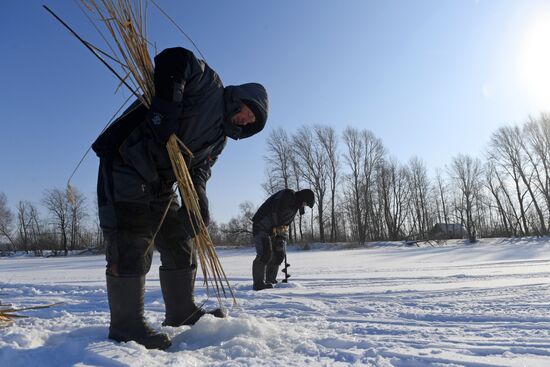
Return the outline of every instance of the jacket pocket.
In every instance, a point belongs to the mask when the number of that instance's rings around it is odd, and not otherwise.
[[[149,144],[150,137],[144,133],[142,124],[142,127],[134,130],[122,144],[120,148],[120,154],[124,162],[132,167],[136,170],[146,183],[150,185],[158,181],[159,177],[157,172],[157,168],[155,164],[150,150],[151,144]]]

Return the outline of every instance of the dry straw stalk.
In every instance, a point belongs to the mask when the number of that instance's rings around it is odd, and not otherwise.
[[[12,323],[15,318],[26,318],[27,316],[18,315],[17,312],[19,312],[27,310],[31,310],[47,308],[64,304],[61,302],[57,303],[44,305],[34,306],[19,308],[14,308],[10,306],[0,304],[0,328],[7,326]]]

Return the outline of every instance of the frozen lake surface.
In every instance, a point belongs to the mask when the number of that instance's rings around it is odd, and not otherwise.
[[[220,320],[207,315],[192,327],[160,327],[164,317],[164,307],[158,277],[158,254],[147,277],[145,306],[147,319],[150,325],[169,334],[174,344],[166,351],[147,350],[136,343],[115,343],[106,338],[109,320],[104,275],[104,256],[76,256],[52,258],[16,257],[0,258],[0,302],[18,307],[64,302],[61,306],[22,312],[26,317],[0,330],[0,366],[306,366],[345,366],[352,365],[387,366],[550,366],[550,238],[536,239],[500,239],[484,240],[472,245],[454,241],[440,247],[407,247],[397,243],[375,244],[368,247],[349,249],[317,245],[311,251],[290,250],[288,255],[292,277],[288,284],[280,284],[274,290],[252,291],[251,264],[256,252],[252,249],[219,249],[219,256],[235,293],[239,305],[231,309],[231,301],[225,301],[230,317]],[[215,307],[216,303],[198,281],[196,299],[207,307]]]

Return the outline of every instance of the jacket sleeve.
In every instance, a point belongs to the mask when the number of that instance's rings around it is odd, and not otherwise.
[[[154,76],[155,86],[155,96],[159,97],[170,102],[173,98],[173,88],[174,82],[187,86],[194,78],[200,78],[204,71],[204,64],[199,60],[195,56],[192,52],[184,48],[178,47],[165,49],[154,58],[155,62]]]
[[[201,213],[202,218],[204,222],[205,226],[208,226],[210,221],[209,208],[209,204],[206,192],[206,183],[211,175],[211,166],[213,165],[213,161],[207,160],[198,166],[193,168],[191,172],[191,177],[198,197]]]
[[[283,225],[287,225],[290,223],[280,223],[281,219],[283,216],[283,212],[290,209],[294,206],[295,198],[295,194],[290,190],[285,190],[280,198],[276,203],[274,212],[274,224],[277,226]]]

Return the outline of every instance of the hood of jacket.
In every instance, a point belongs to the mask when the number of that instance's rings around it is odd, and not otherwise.
[[[225,108],[224,129],[227,136],[235,140],[247,138],[260,132],[264,127],[266,123],[268,115],[268,98],[266,90],[261,84],[255,83],[247,83],[236,86],[229,86],[225,87],[224,92]],[[232,116],[239,111],[242,102],[248,105],[254,113],[256,118],[256,122],[243,126],[237,125],[231,122]]]

